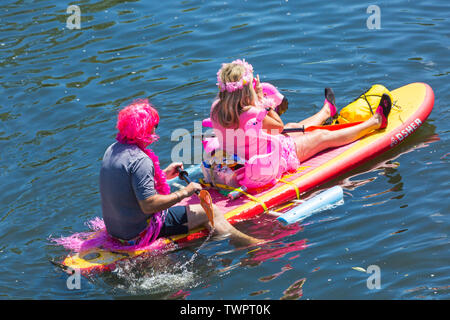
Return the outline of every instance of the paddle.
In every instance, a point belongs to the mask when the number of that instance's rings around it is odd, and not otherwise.
[[[207,190],[202,190],[198,191],[199,190],[195,191],[200,200],[200,203],[206,214],[212,226],[214,227],[214,213],[211,196]],[[188,176],[187,172],[178,167],[177,169],[179,174],[180,179],[184,180],[187,184],[191,183],[191,181]]]
[[[333,131],[342,129],[360,124],[362,121],[361,122],[357,122],[342,124],[329,125],[319,126],[310,126],[306,128],[302,127],[298,128],[286,128],[281,132],[283,133],[296,132],[308,132],[320,129],[320,130],[324,130]]]
[[[71,275],[73,275],[75,272],[76,271],[69,267],[64,265],[61,263],[56,262],[50,259],[48,259],[50,263],[59,268],[63,271]]]
[[[338,130],[357,125],[363,122],[364,121],[359,121],[361,122],[356,122],[341,124],[330,125],[318,126],[310,126],[306,128],[304,126],[297,128],[287,128],[283,129],[282,134],[288,133],[303,132],[310,132],[316,130],[324,130],[333,131]],[[207,138],[212,138],[217,136],[213,133],[211,134],[202,134],[201,139]],[[197,138],[200,136],[195,136],[193,137]]]

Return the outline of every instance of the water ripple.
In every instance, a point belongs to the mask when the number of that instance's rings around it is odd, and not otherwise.
[[[153,2],[88,0],[81,2],[81,30],[66,29],[67,3],[38,1],[29,2],[6,0],[0,13],[0,178],[0,296],[7,298],[87,299],[140,297],[154,299],[246,299],[250,298],[301,299],[449,299],[448,239],[449,157],[449,86],[448,3],[443,0],[428,2],[380,2],[381,30],[369,30],[366,25],[368,5],[354,1],[318,3],[314,1],[187,1]],[[283,116],[284,122],[293,122],[311,115],[322,107],[324,87],[333,87],[339,108],[346,105],[372,84],[380,83],[391,89],[416,81],[428,82],[435,91],[435,107],[427,122],[397,148],[327,184],[323,188],[339,184],[345,189],[345,205],[321,212],[304,222],[285,229],[269,216],[238,224],[243,231],[256,236],[279,236],[257,251],[232,248],[227,241],[210,242],[195,263],[199,271],[172,269],[177,264],[169,263],[158,272],[145,274],[139,269],[82,281],[83,291],[69,292],[64,285],[66,279],[50,267],[47,259],[65,255],[65,251],[47,244],[48,235],[85,230],[84,221],[101,213],[98,186],[98,173],[104,150],[114,141],[116,116],[119,109],[137,98],[149,98],[161,113],[160,140],[153,146],[166,166],[174,143],[170,138],[171,131],[180,126],[192,131],[193,121],[209,116],[209,108],[216,94],[216,73],[221,63],[244,57],[252,64],[262,80],[275,84],[289,100],[289,109]],[[366,287],[367,274],[351,268],[378,264],[382,273],[382,289],[375,292]],[[167,257],[179,261],[191,250],[187,248]]]

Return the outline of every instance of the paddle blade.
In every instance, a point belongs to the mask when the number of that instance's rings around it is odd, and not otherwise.
[[[214,227],[214,212],[213,208],[212,199],[208,191],[204,190],[201,190],[198,196],[199,196],[200,200],[200,203],[213,227]]]

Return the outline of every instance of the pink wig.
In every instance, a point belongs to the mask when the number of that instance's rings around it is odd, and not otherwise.
[[[147,99],[139,99],[123,109],[119,112],[117,124],[118,133],[116,138],[120,143],[135,144],[150,157],[153,162],[155,170],[155,178],[156,190],[161,194],[170,194],[170,187],[168,186],[164,172],[160,168],[159,159],[152,151],[145,148],[150,144],[157,140],[159,138],[156,134],[152,134],[153,128],[159,124],[159,115],[155,108],[151,105]]]
[[[120,111],[118,116],[117,125],[118,132],[117,139],[118,140],[123,143],[136,144],[142,149],[158,139],[157,135],[152,134],[152,130],[159,122],[159,115],[155,108],[151,105],[147,99],[139,99],[134,102]]]

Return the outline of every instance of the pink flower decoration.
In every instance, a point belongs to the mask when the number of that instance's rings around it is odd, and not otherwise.
[[[240,80],[235,82],[228,82],[224,83],[221,79],[221,74],[222,70],[225,65],[223,63],[221,68],[217,73],[217,84],[221,92],[225,91],[225,90],[231,93],[239,89],[242,89],[244,85],[246,85],[252,82],[253,78],[253,69],[252,65],[246,62],[244,58],[243,60],[237,59],[231,63],[243,65],[246,71]]]

